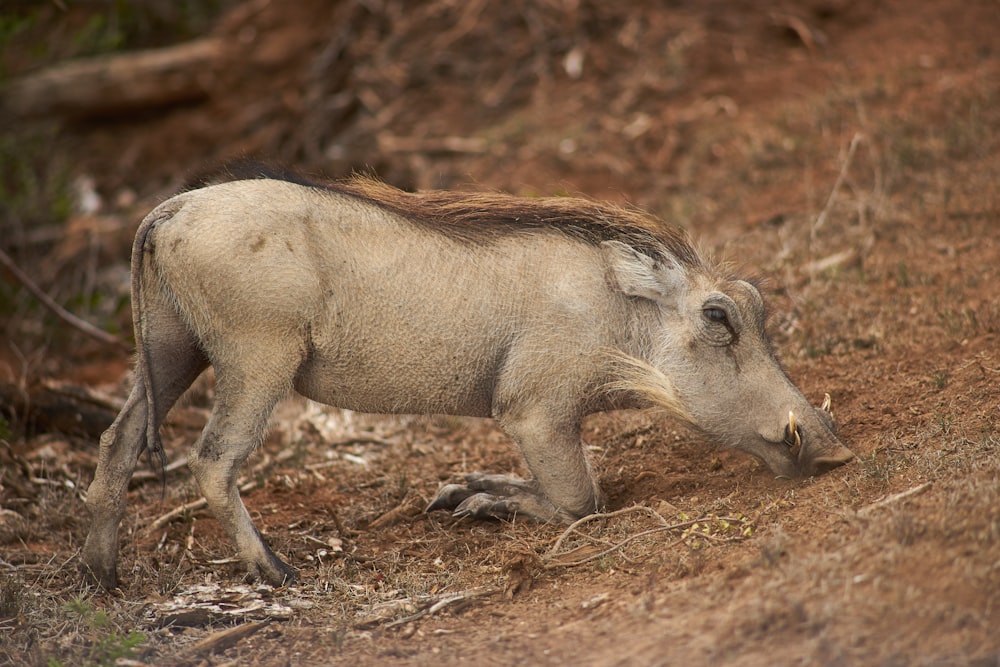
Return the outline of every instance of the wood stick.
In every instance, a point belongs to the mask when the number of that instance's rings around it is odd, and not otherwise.
[[[501,589],[496,587],[490,587],[485,589],[464,591],[450,595],[442,596],[429,606],[415,613],[395,620],[385,625],[386,628],[390,628],[417,620],[423,617],[435,614],[450,604],[493,595],[501,591]]]
[[[204,497],[199,499],[179,506],[156,519],[147,528],[148,532],[155,532],[176,518],[188,512],[204,509],[207,505],[207,501]],[[239,487],[240,493],[245,493],[257,487],[257,481],[250,481]]]
[[[902,492],[897,493],[870,504],[858,510],[857,514],[860,516],[866,516],[875,510],[900,501],[916,495],[928,489],[932,484],[932,482],[926,482],[917,486]]]
[[[810,240],[815,241],[818,231],[825,223],[834,202],[837,194],[844,182],[849,169],[858,146],[866,137],[860,133],[855,133],[850,142],[847,153],[834,185],[831,190],[825,205],[823,209],[817,217],[810,230]]]
[[[224,651],[240,641],[266,627],[271,621],[259,621],[244,624],[218,631],[195,643],[189,650],[190,656],[203,655],[209,655]]]
[[[58,304],[39,287],[16,265],[7,253],[0,249],[0,262],[14,277],[25,288],[46,308],[64,322],[85,334],[103,343],[131,352],[132,346],[115,336],[104,331],[77,317]]]
[[[552,569],[560,567],[570,567],[587,563],[621,549],[638,538],[662,532],[680,530],[700,523],[715,522],[723,522],[733,525],[738,525],[747,521],[741,517],[715,516],[705,516],[670,524],[656,511],[642,505],[638,505],[607,513],[599,513],[586,516],[567,527],[557,540],[554,545],[543,557],[544,569]],[[561,561],[557,559],[573,554],[576,549],[566,552],[560,552],[563,541],[573,534],[578,534],[593,541],[608,544],[605,540],[597,540],[580,532],[577,527],[591,520],[610,518],[633,512],[640,512],[658,520],[660,526],[633,534],[619,542],[599,551],[589,551],[586,556],[570,561]],[[719,541],[730,541],[707,533],[698,533],[698,537]],[[683,535],[678,541],[683,540]]]
[[[482,154],[488,152],[489,148],[488,142],[482,138],[452,136],[427,138],[423,137],[401,137],[384,134],[380,134],[377,139],[380,150],[396,153],[437,153]]]

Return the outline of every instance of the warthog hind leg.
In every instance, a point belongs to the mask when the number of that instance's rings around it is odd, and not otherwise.
[[[81,556],[81,569],[85,577],[108,590],[114,589],[119,584],[116,569],[119,544],[119,525],[125,511],[125,497],[129,480],[146,440],[147,412],[145,389],[140,380],[134,387],[122,411],[101,437],[97,473],[88,490],[87,505],[91,515],[91,525]]]
[[[127,488],[139,455],[146,446],[148,422],[147,383],[151,384],[155,397],[155,413],[152,417],[152,428],[158,428],[169,410],[207,365],[207,361],[188,331],[169,304],[162,301],[159,293],[147,294],[148,306],[145,315],[147,325],[155,328],[158,335],[146,337],[144,353],[151,378],[145,378],[141,363],[136,373],[136,382],[122,410],[113,423],[101,437],[96,474],[89,488],[86,503],[92,517],[90,529],[81,556],[81,569],[87,578],[110,590],[118,585],[116,569],[119,541],[119,524],[125,512]]]
[[[252,452],[263,440],[271,412],[275,404],[289,389],[299,356],[293,346],[275,344],[254,350],[251,341],[241,341],[241,346],[232,346],[244,353],[242,358],[216,360],[214,364],[217,378],[216,401],[209,421],[195,445],[189,458],[189,465],[213,515],[217,518],[235,544],[239,555],[246,565],[250,575],[276,586],[289,584],[297,580],[297,573],[272,551],[253,522],[240,496],[237,479],[240,468]]]
[[[220,415],[226,413],[215,411],[192,452],[189,464],[210,509],[233,541],[251,576],[276,586],[293,583],[297,578],[297,573],[274,553],[255,526],[240,496],[237,481],[239,469],[258,443],[258,438],[234,425]]]

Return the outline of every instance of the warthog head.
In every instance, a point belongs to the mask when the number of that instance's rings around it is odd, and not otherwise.
[[[641,279],[642,271],[623,277],[619,271],[618,282],[633,282],[631,292],[656,302],[656,317],[660,318],[659,340],[649,341],[648,362],[616,353],[623,379],[615,385],[634,392],[708,434],[715,441],[752,454],[765,462],[776,475],[791,478],[811,477],[846,463],[854,457],[835,435],[829,395],[819,408],[813,407],[789,379],[776,357],[765,329],[765,306],[759,290],[746,281],[721,278],[698,267],[667,266],[635,255],[631,261],[642,261],[655,280]]]

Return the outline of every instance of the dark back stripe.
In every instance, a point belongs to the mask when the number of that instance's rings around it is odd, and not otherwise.
[[[250,161],[227,165],[220,180],[273,179],[321,189],[358,199],[394,213],[418,226],[464,243],[485,244],[515,234],[557,233],[595,246],[604,241],[617,240],[656,260],[672,258],[685,267],[704,269],[705,265],[683,230],[665,225],[640,210],[582,198],[562,197],[527,198],[499,193],[471,193],[456,191],[438,191],[406,192],[373,178],[361,175],[330,183],[320,183],[286,170]]]
[[[534,233],[558,233],[591,245],[611,240],[620,241],[655,259],[672,258],[689,267],[703,267],[703,262],[682,230],[665,226],[649,215],[637,210],[581,198],[559,197],[528,198],[496,193],[469,193],[454,191],[428,191],[408,193],[368,177],[354,177],[325,186],[328,190],[358,198],[395,213],[418,225],[467,243],[484,243],[513,234]]]

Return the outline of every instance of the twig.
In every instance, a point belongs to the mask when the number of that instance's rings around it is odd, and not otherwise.
[[[578,532],[577,528],[585,523],[598,519],[613,518],[622,515],[635,512],[647,514],[660,521],[663,526],[668,526],[666,520],[658,513],[650,508],[641,505],[637,505],[608,513],[597,513],[585,516],[577,520],[567,527],[550,550],[548,554],[554,554],[558,552],[563,542],[570,534]]]
[[[73,400],[87,403],[117,414],[124,406],[125,400],[101,392],[91,387],[74,385],[67,382],[43,379],[39,383],[44,389],[54,395],[63,396]]]
[[[902,492],[897,493],[870,504],[858,510],[857,514],[860,516],[865,516],[877,509],[900,501],[923,492],[931,486],[933,482],[926,482],[917,486]]]
[[[160,471],[142,470],[138,470],[133,473],[130,481],[133,483],[143,483],[149,481],[160,481]],[[165,466],[162,471],[163,474],[169,473],[186,466],[188,462],[188,458],[184,456]]]
[[[229,67],[231,54],[237,53],[221,38],[203,38],[168,47],[64,61],[9,82],[0,93],[0,113],[15,120],[38,116],[92,117],[111,112],[123,113],[208,98],[218,74]]]
[[[332,520],[338,532],[342,537],[347,538],[353,537],[358,535],[359,531],[349,529],[344,525],[336,511],[329,509],[328,514]]]
[[[639,538],[658,533],[688,528],[697,524],[718,521],[733,524],[746,523],[746,519],[735,517],[703,517],[670,524],[657,512],[645,506],[635,506],[609,513],[603,513],[586,516],[570,525],[560,536],[547,554],[543,557],[545,569],[576,566],[592,561],[619,550]],[[557,557],[568,555],[571,551],[560,554],[559,550],[564,540],[572,534],[576,533],[595,541],[601,541],[579,533],[578,527],[584,523],[597,519],[610,518],[632,512],[640,512],[656,518],[661,524],[661,526],[636,533],[602,550],[573,561],[557,562]],[[728,541],[709,534],[697,533],[698,537],[720,541]],[[683,540],[686,535],[677,540]]]
[[[233,646],[240,641],[269,625],[269,620],[247,623],[219,631],[212,634],[193,645],[189,650],[189,655],[209,655],[223,651]]]
[[[486,588],[488,589],[464,591],[451,595],[442,597],[432,604],[425,608],[413,614],[394,620],[384,627],[389,628],[405,624],[426,616],[432,615],[451,604],[479,597],[483,597],[495,594],[502,590],[497,587]]]
[[[34,295],[39,302],[61,320],[85,334],[103,343],[115,346],[123,350],[132,351],[132,346],[119,338],[100,329],[72,314],[57,303],[30,279],[13,261],[7,253],[0,249],[0,262],[14,277],[23,286]]]
[[[619,550],[626,546],[634,540],[653,534],[669,531],[675,529],[674,525],[650,529],[631,535],[626,539],[603,550],[573,561],[563,562],[554,562],[555,555],[547,555],[545,560],[549,561],[543,565],[543,569],[554,569],[560,567],[573,567],[587,563]],[[672,546],[685,538],[681,537],[668,546]]]
[[[151,533],[158,530],[174,519],[188,512],[196,511],[207,507],[207,501],[204,497],[199,499],[182,505],[161,516],[155,520],[148,526],[147,531]],[[257,481],[249,481],[239,487],[240,493],[245,493],[257,487]]]
[[[422,503],[419,498],[411,497],[405,497],[398,505],[384,513],[372,521],[368,526],[368,530],[374,530],[394,524],[409,517],[419,513]]]
[[[858,146],[865,136],[859,132],[854,134],[850,143],[847,154],[843,163],[836,181],[832,188],[824,207],[813,224],[810,233],[810,237],[811,241],[815,241],[818,230],[824,225],[835,200],[837,193],[843,184]]]
[[[817,33],[813,30],[802,20],[792,15],[774,12],[771,16],[773,23],[778,26],[787,28],[793,31],[802,42],[811,55],[815,55],[817,51],[817,43],[823,41],[817,39]]]
[[[489,144],[485,139],[470,137],[451,136],[426,138],[422,137],[399,137],[386,134],[380,134],[377,139],[380,150],[396,153],[443,153],[480,154],[488,152]]]
[[[861,257],[856,248],[849,248],[849,249],[839,252],[824,258],[810,262],[806,266],[806,272],[810,274],[816,274],[845,265],[849,265],[856,262]]]

